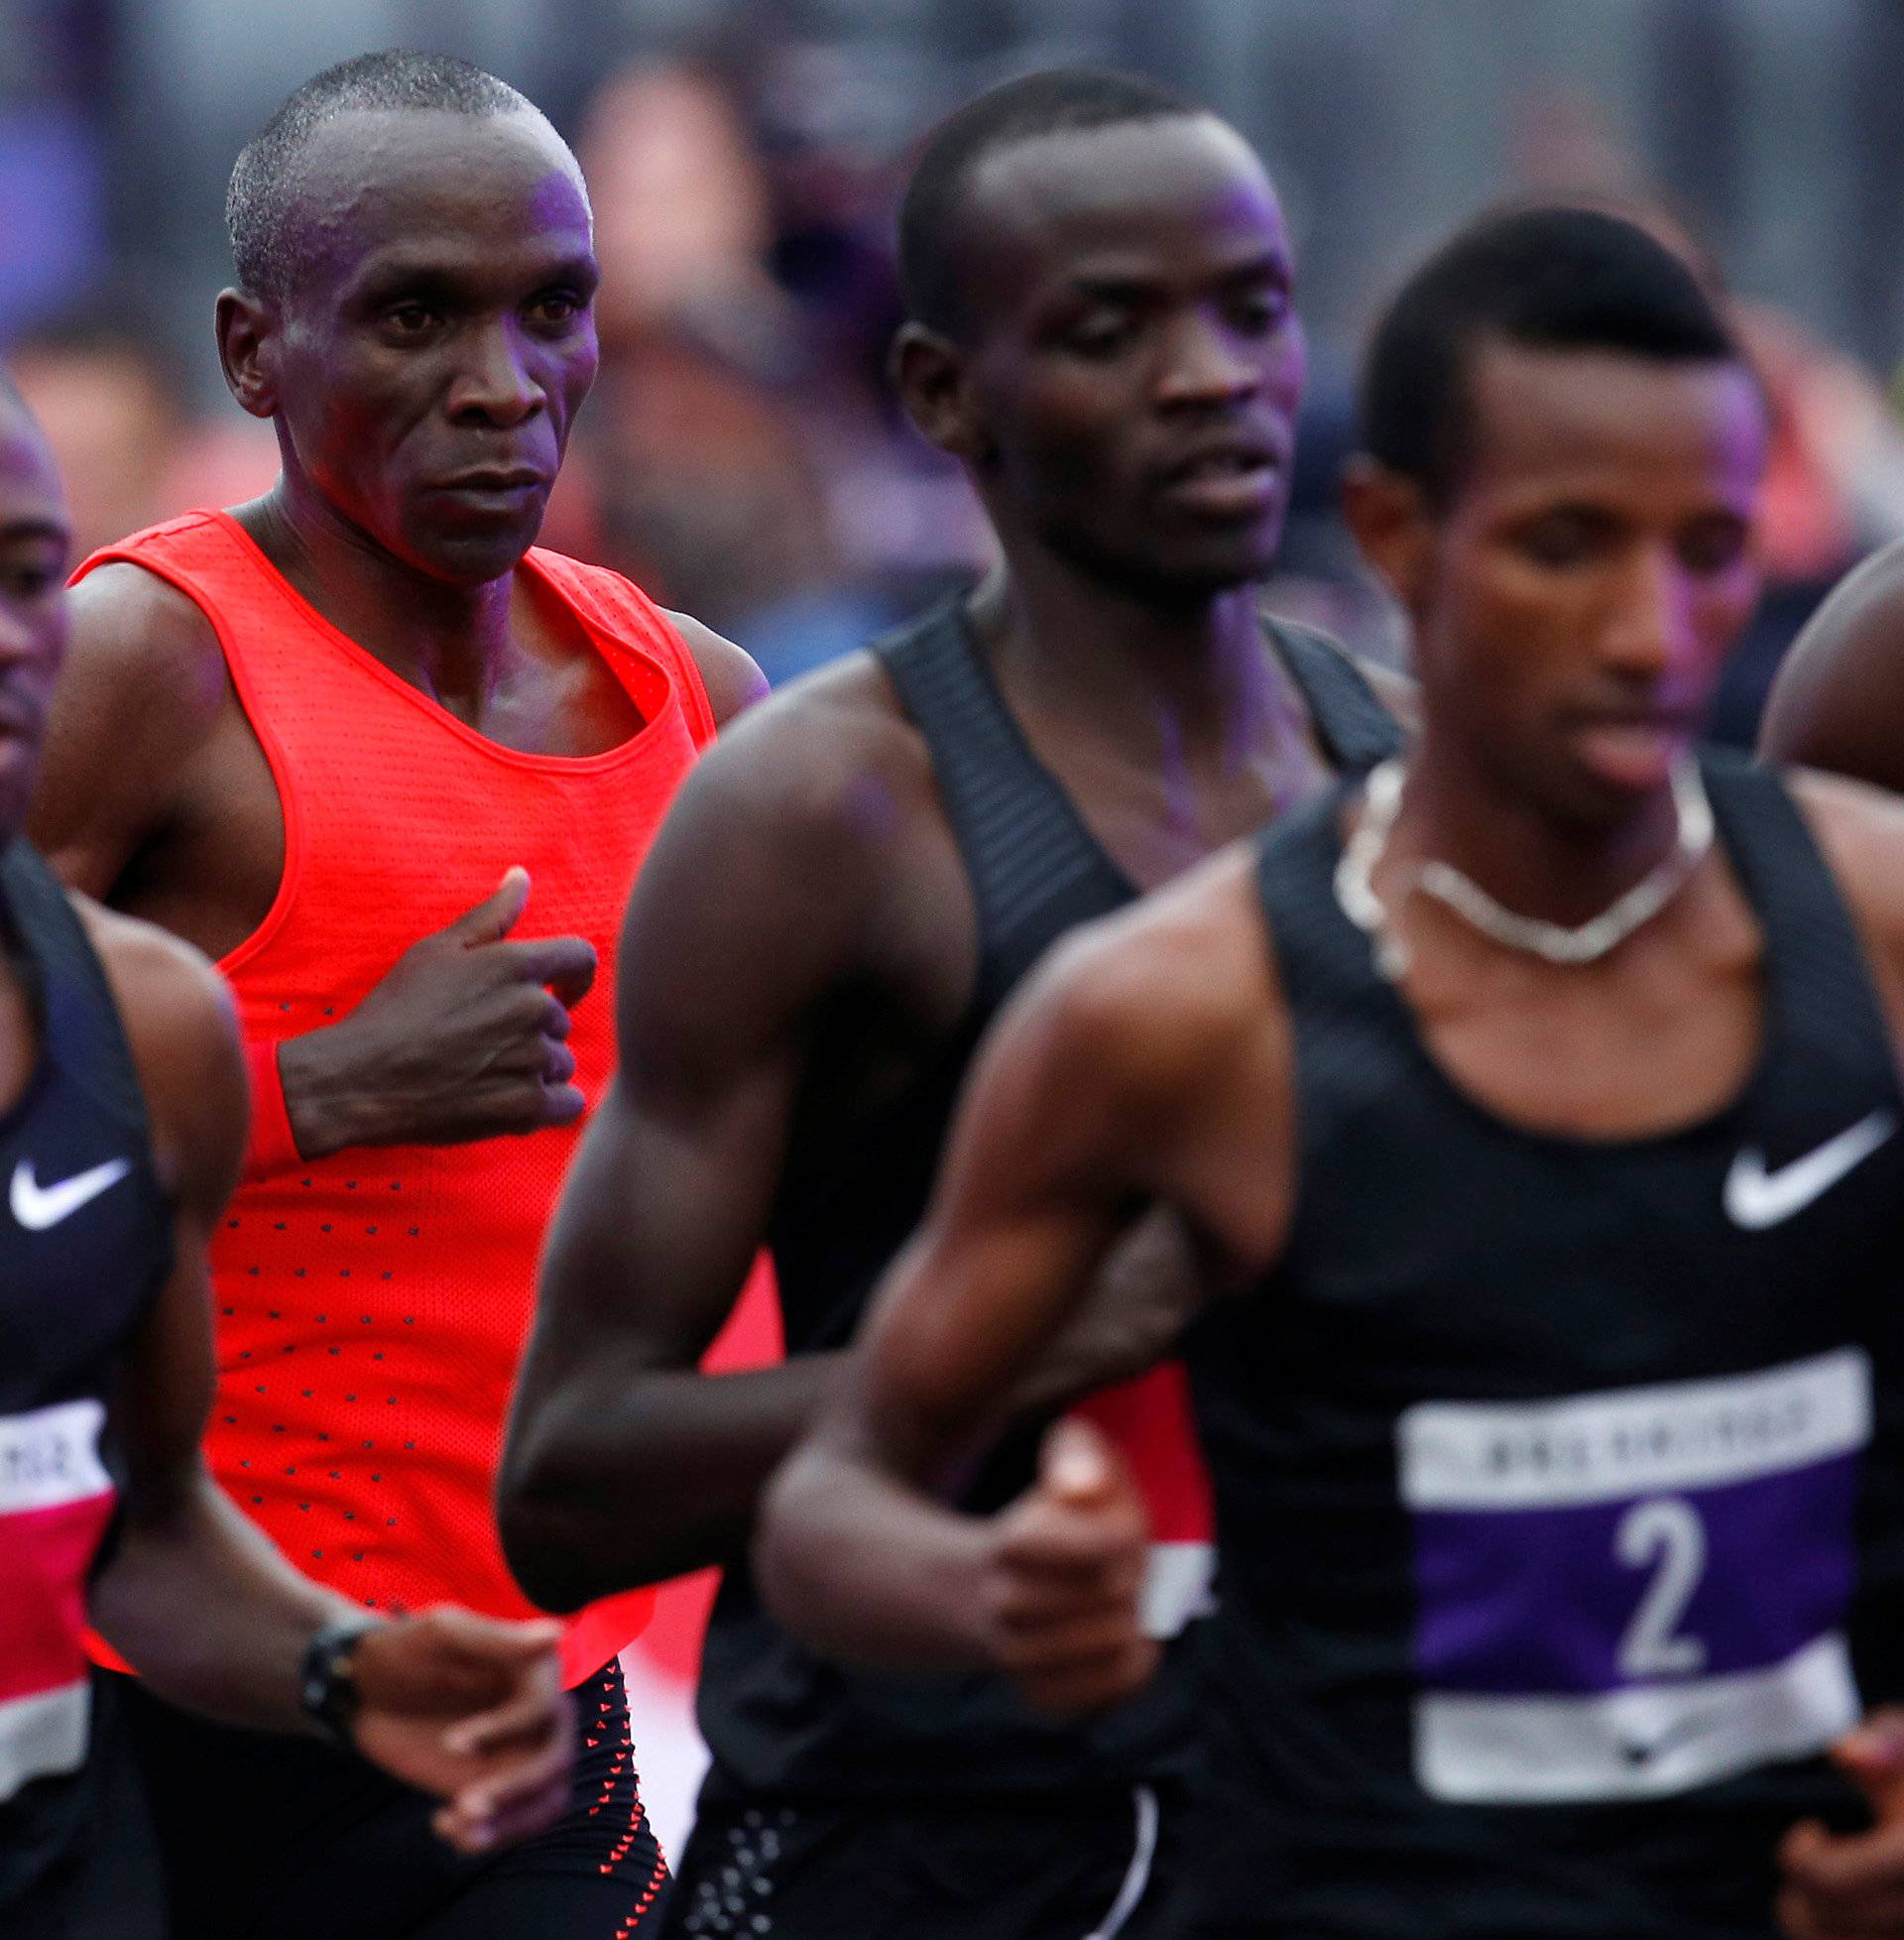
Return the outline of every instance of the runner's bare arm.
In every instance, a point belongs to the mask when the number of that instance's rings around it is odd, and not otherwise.
[[[1074,1423],[1054,1431],[1038,1486],[996,1517],[963,1516],[933,1499],[932,1489],[999,1426],[1001,1405],[1085,1298],[1111,1246],[1149,1201],[1175,1203],[1201,1235],[1213,1230],[1193,1158],[1201,1139],[1188,1103],[1224,1090],[1223,1064],[1237,1068],[1224,970],[1194,924],[1174,931],[1156,906],[1201,894],[1193,879],[1132,915],[1090,928],[1057,951],[1001,1018],[969,1085],[927,1224],[893,1267],[839,1392],[772,1486],[755,1549],[764,1589],[780,1616],[825,1651],[894,1667],[994,1666],[1012,1671],[1039,1701],[1066,1710],[1117,1696],[1145,1662],[1133,1611],[1143,1522],[1108,1449],[1082,1440]]]
[[[174,1266],[136,1337],[113,1414],[127,1469],[124,1536],[93,1587],[90,1612],[99,1631],[168,1697],[234,1722],[286,1732],[311,1729],[298,1697],[302,1657],[320,1624],[367,1613],[298,1575],[211,1480],[198,1449],[214,1382],[207,1243],[236,1179],[245,1137],[245,1073],[225,991],[195,952],[149,926],[88,909],[85,917],[115,990],[147,1098],[155,1158],[175,1200]],[[544,1826],[565,1803],[572,1753],[571,1713],[559,1677],[557,1630],[546,1624],[503,1624],[447,1607],[416,1618],[376,1624],[357,1648],[352,1668],[361,1704],[351,1729],[356,1749],[399,1778],[447,1799],[437,1829],[457,1846],[476,1851]]]
[[[693,617],[672,610],[664,613],[693,657],[705,686],[717,726],[722,727],[768,694],[768,681],[758,666],[744,650]]]
[[[1904,851],[1904,803],[1885,789],[1838,776],[1797,771],[1787,778],[1850,909],[1904,1071],[1904,875],[1896,861]]]
[[[1760,754],[1778,764],[1800,763],[1859,779],[1896,790],[1904,790],[1904,545],[1894,545],[1862,563],[1840,584],[1806,626],[1783,663],[1768,701],[1760,737]]]
[[[27,832],[68,886],[104,902],[149,847],[164,840],[178,813],[190,770],[211,742],[229,695],[224,659],[211,624],[191,600],[140,566],[117,561],[100,567],[69,592],[70,640],[48,726]]]
[[[796,1095],[827,1001],[863,961],[868,909],[885,878],[867,846],[879,833],[854,807],[853,724],[801,707],[745,722],[690,775],[646,862],[627,910],[620,963],[618,1079],[588,1128],[549,1236],[536,1315],[506,1440],[499,1499],[505,1552],[531,1595],[554,1609],[734,1556],[745,1539],[760,1488],[830,1383],[837,1356],[809,1355],[780,1368],[703,1377],[698,1364],[735,1305],[765,1232],[787,1144]],[[843,750],[813,762],[813,746]]]

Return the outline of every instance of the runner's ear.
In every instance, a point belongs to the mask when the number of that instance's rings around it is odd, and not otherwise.
[[[242,409],[255,418],[269,419],[277,409],[276,365],[272,305],[235,288],[226,288],[216,300],[215,326],[220,361],[227,386]]]
[[[897,332],[890,359],[890,371],[895,389],[916,429],[932,444],[969,464],[982,459],[986,441],[973,412],[964,354],[950,338],[917,322],[908,322]]]
[[[1433,548],[1433,521],[1420,485],[1364,454],[1354,455],[1345,463],[1341,483],[1342,513],[1366,558],[1406,611],[1413,615],[1428,590]]]

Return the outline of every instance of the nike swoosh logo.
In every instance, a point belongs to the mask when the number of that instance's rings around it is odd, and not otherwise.
[[[1707,1735],[1721,1720],[1710,1714],[1694,1714],[1675,1723],[1650,1740],[1623,1739],[1620,1743],[1620,1754],[1628,1764],[1635,1767],[1653,1762],[1667,1750],[1676,1748],[1689,1740]]]
[[[1879,1109],[1811,1152],[1770,1173],[1766,1170],[1763,1152],[1753,1148],[1737,1152],[1723,1188],[1725,1211],[1736,1226],[1746,1230],[1762,1230],[1778,1224],[1798,1213],[1833,1187],[1893,1136],[1898,1123],[1891,1111]]]
[[[48,1186],[39,1185],[31,1158],[19,1160],[12,1176],[9,1199],[12,1214],[21,1227],[31,1231],[43,1231],[59,1224],[130,1173],[131,1159],[119,1156]]]

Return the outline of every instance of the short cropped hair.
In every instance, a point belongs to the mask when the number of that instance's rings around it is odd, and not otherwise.
[[[1006,148],[1047,136],[1129,123],[1202,116],[1210,111],[1174,89],[1140,75],[1110,69],[1067,67],[1037,72],[994,87],[953,112],[928,137],[904,194],[898,217],[898,271],[907,315],[931,328],[955,334],[969,316],[950,238],[969,182],[981,163]]]
[[[295,203],[305,149],[315,132],[330,119],[354,111],[434,110],[483,117],[540,111],[513,86],[469,62],[450,56],[398,49],[369,53],[333,65],[301,84],[283,102],[238,155],[225,197],[227,233],[240,285],[253,296],[283,297],[293,285],[295,267],[287,221]]]
[[[1440,248],[1409,278],[1376,325],[1365,358],[1359,402],[1363,449],[1385,466],[1416,481],[1435,505],[1451,498],[1469,452],[1473,414],[1467,379],[1476,344],[1489,338],[1536,349],[1611,351],[1665,363],[1745,361],[1743,350],[1708,288],[1687,261],[1637,222],[1591,206],[1517,207],[1481,217]]]

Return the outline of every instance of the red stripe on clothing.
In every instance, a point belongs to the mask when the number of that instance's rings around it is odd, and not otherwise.
[[[1160,1365],[1135,1380],[1091,1395],[1073,1411],[1096,1424],[1115,1442],[1130,1464],[1150,1518],[1153,1542],[1208,1542],[1214,1530],[1214,1512],[1208,1475],[1194,1423],[1185,1371],[1180,1362]]]
[[[115,1498],[110,1491],[78,1501],[0,1516],[0,1702],[53,1690],[84,1676],[85,1588],[91,1564],[111,1518]]]

